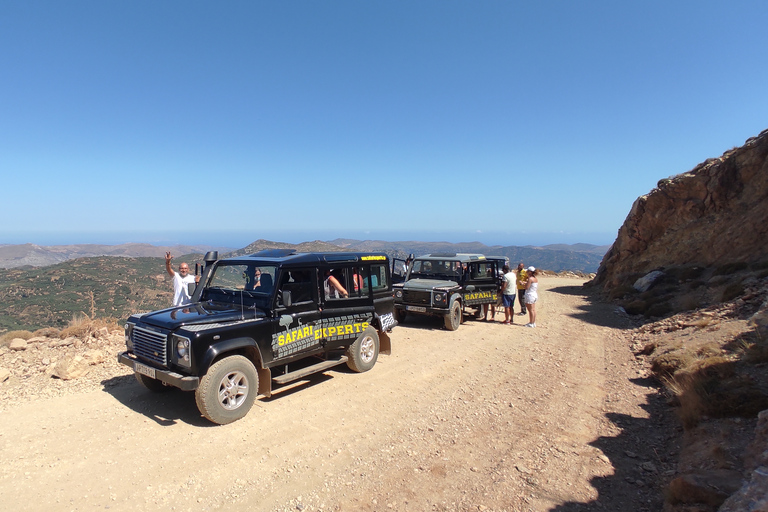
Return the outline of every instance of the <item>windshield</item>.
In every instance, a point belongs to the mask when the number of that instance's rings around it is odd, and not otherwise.
[[[250,292],[249,295],[257,295],[270,296],[273,290],[274,278],[277,269],[275,265],[238,264],[221,263],[214,268],[214,272],[209,279],[206,291],[237,292],[243,291]]]
[[[410,278],[432,278],[458,280],[461,276],[461,263],[457,260],[420,260],[416,259],[413,263],[411,271]]]

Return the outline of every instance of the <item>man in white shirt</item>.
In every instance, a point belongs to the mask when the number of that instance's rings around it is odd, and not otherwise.
[[[504,274],[502,282],[502,301],[505,313],[505,320],[502,324],[514,324],[514,312],[513,308],[517,289],[516,284],[516,274],[510,270],[509,265],[504,265],[502,270]]]
[[[183,262],[179,265],[179,269],[178,273],[174,272],[171,265],[172,256],[170,252],[166,252],[166,270],[173,280],[174,295],[173,300],[173,306],[181,306],[191,303],[191,298],[189,292],[189,284],[199,282],[199,276],[189,275],[189,267],[187,263]]]

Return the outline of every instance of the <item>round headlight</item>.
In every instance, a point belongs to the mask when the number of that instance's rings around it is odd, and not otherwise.
[[[189,340],[184,338],[179,338],[176,345],[177,353],[180,359],[189,360]]]
[[[397,290],[395,294],[396,298],[401,298],[403,297],[403,293],[402,290]]]

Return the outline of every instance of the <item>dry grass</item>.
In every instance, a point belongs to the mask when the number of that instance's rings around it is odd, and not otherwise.
[[[92,319],[84,314],[79,315],[74,315],[68,326],[60,331],[58,336],[63,339],[69,337],[77,337],[82,339],[87,337],[105,327],[111,331],[119,329],[118,319],[112,318],[102,318]]]
[[[5,346],[10,344],[13,339],[20,338],[26,340],[28,340],[34,336],[32,332],[25,330],[15,330],[4,333],[0,338],[0,346]]]
[[[732,377],[734,372],[734,365],[728,358],[721,356],[710,356],[708,357],[687,359],[688,364],[678,367],[678,371],[668,374],[661,379],[667,389],[676,397],[679,404],[678,414],[685,429],[695,428],[704,416],[721,416],[720,411],[716,410],[710,390],[713,379],[718,381]]]

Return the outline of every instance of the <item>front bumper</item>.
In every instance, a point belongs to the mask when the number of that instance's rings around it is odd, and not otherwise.
[[[446,307],[436,307],[420,305],[416,305],[400,303],[396,303],[394,308],[413,314],[422,314],[440,316],[444,316],[450,313],[450,309]]]
[[[185,376],[172,371],[155,368],[140,361],[131,353],[126,351],[118,354],[117,358],[119,363],[131,367],[135,372],[137,363],[150,368],[154,370],[156,379],[169,385],[185,391],[195,391],[199,386],[199,378],[195,376]]]

